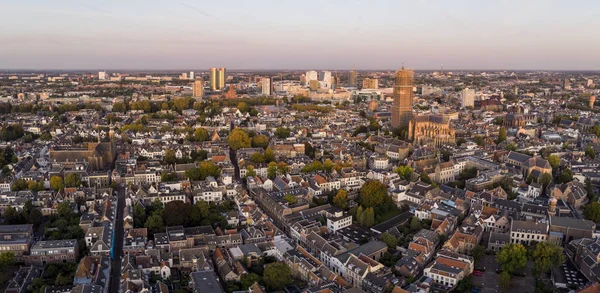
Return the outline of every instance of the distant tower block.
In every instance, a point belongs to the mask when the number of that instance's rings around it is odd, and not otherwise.
[[[589,106],[592,110],[594,107],[594,105],[596,100],[596,96],[595,95],[591,95],[593,96],[590,96],[589,101]]]

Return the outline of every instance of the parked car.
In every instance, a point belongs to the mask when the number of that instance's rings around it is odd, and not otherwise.
[[[479,288],[473,287],[471,290],[472,293],[481,293],[481,289]]]
[[[474,272],[473,270],[473,275],[477,276],[481,276],[484,274],[480,271],[475,270]]]

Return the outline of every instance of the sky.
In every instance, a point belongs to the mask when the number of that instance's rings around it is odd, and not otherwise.
[[[278,0],[176,0],[168,1],[146,0],[0,0],[0,69],[134,69],[138,70],[185,69],[205,70],[210,67],[225,67],[229,69],[396,69],[403,65],[419,70],[436,69],[443,63],[445,69],[582,70],[600,70],[600,1],[522,0],[484,1],[384,0],[304,0],[300,1]]]

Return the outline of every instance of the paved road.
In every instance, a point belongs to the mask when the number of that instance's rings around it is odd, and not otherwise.
[[[121,263],[123,251],[123,239],[124,235],[123,224],[123,209],[125,205],[125,188],[119,187],[118,190],[118,194],[116,210],[116,216],[114,226],[114,246],[114,256],[112,260],[111,259],[110,287],[108,292],[113,293],[119,292],[120,281],[121,273]]]

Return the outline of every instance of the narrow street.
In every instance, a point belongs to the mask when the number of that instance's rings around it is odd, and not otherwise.
[[[123,239],[124,235],[123,224],[123,209],[125,205],[125,188],[120,186],[119,185],[118,190],[117,198],[116,215],[114,226],[113,243],[112,242],[114,253],[112,256],[111,263],[110,281],[109,288],[108,292],[113,293],[119,292],[120,281],[121,273],[121,263],[123,251]]]

